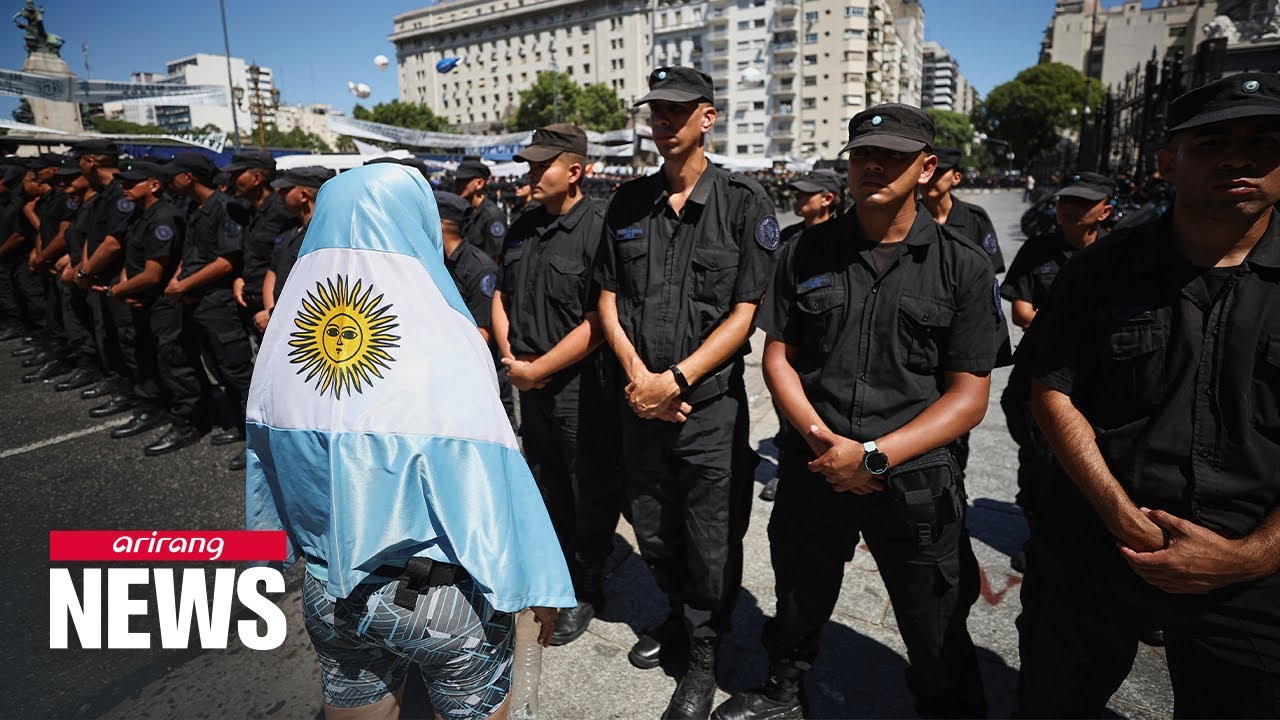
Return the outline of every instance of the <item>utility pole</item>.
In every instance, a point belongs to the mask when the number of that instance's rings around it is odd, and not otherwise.
[[[240,135],[236,110],[237,100],[231,70],[231,60],[225,8],[225,0],[219,0],[222,27],[224,42],[224,48],[227,70],[228,88],[232,105],[231,109],[233,129],[233,138],[234,144],[237,149],[241,148]]]

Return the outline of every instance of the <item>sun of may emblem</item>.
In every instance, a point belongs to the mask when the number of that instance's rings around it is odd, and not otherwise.
[[[376,378],[383,378],[380,368],[389,368],[394,359],[387,351],[401,338],[389,332],[397,327],[397,316],[388,314],[393,305],[381,305],[382,295],[371,298],[373,286],[364,287],[359,279],[352,285],[347,277],[340,275],[317,283],[302,301],[302,307],[294,321],[297,331],[291,333],[289,363],[302,365],[297,374],[306,373],[306,382],[315,381],[315,388],[322,395],[331,392],[336,400],[360,392]]]

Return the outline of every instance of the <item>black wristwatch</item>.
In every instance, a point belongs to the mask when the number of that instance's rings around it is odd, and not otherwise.
[[[690,385],[683,373],[676,364],[672,364],[668,369],[672,373],[675,380],[682,392],[686,392],[690,389]]]
[[[104,291],[104,296],[107,298],[112,298],[114,293],[113,292],[113,288],[109,285]]]
[[[83,269],[77,269],[76,274],[77,279],[84,279],[89,277]]]
[[[888,456],[879,449],[874,441],[868,441],[862,445],[865,453],[863,462],[865,469],[873,475],[880,476],[888,472],[890,466]]]

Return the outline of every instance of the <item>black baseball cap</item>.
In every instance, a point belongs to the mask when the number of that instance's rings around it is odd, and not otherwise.
[[[184,152],[176,155],[163,165],[166,175],[166,181],[184,173],[189,173],[204,185],[213,186],[214,178],[218,173],[218,169],[210,158],[202,153],[194,152]]]
[[[1280,75],[1275,73],[1249,72],[1230,76],[1192,90],[1173,100],[1168,107],[1166,125],[1168,133],[1239,118],[1280,115]]]
[[[336,171],[320,166],[306,166],[288,170],[271,183],[272,189],[283,190],[297,186],[318,189],[327,181],[336,175]]]
[[[119,156],[118,147],[114,141],[103,139],[92,139],[78,142],[72,145],[71,151],[77,155],[100,155]]]
[[[1112,178],[1098,173],[1090,172],[1080,172],[1070,178],[1070,183],[1055,194],[1060,197],[1073,197],[1095,202],[1108,198],[1115,193],[1116,183]]]
[[[9,190],[16,190],[22,183],[28,171],[25,167],[17,165],[10,165],[5,167],[3,172],[0,176],[0,182]]]
[[[940,147],[934,149],[934,153],[938,158],[937,170],[941,170],[958,169],[963,159],[963,154],[961,150],[954,148]]]
[[[433,192],[441,220],[446,220],[461,224],[470,208],[469,204],[461,197],[453,193],[437,190]]]
[[[466,159],[460,163],[455,171],[454,176],[456,180],[468,180],[476,178],[490,178],[492,174],[488,166],[483,163],[483,161],[474,159]]]
[[[77,159],[66,156],[64,156],[56,167],[54,174],[60,178],[69,179],[82,174]]]
[[[678,66],[656,68],[648,78],[650,91],[633,104],[639,106],[658,100],[680,103],[703,101],[714,104],[714,91],[712,79],[709,75],[693,68]]]
[[[149,161],[136,161],[131,163],[128,169],[121,171],[117,176],[124,183],[135,183],[150,179],[163,181],[171,177],[168,171],[162,164]]]
[[[583,156],[587,154],[588,143],[585,131],[573,124],[561,123],[539,128],[534,131],[531,144],[512,158],[518,162],[533,163],[546,161],[566,152]]]
[[[931,147],[934,141],[935,127],[932,118],[923,110],[914,106],[896,103],[886,103],[865,110],[854,116],[849,123],[849,141],[840,152],[844,153],[854,148],[867,146],[884,148],[900,152],[912,152]]]
[[[397,164],[416,169],[423,178],[429,180],[431,171],[430,167],[423,161],[415,157],[404,158],[399,160]]]
[[[839,195],[843,184],[843,178],[832,169],[819,169],[810,172],[790,183],[789,186],[801,192],[808,193],[827,192]]]
[[[274,157],[269,152],[260,150],[245,150],[234,154],[229,162],[222,171],[233,174],[250,169],[260,169],[275,172],[276,164]]]

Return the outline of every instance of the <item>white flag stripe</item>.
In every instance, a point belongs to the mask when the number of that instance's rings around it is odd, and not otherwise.
[[[276,307],[261,348],[247,410],[248,420],[281,429],[412,434],[450,437],[496,443],[515,449],[517,444],[499,399],[492,355],[471,321],[449,306],[417,258],[392,253],[344,249],[321,249],[300,257]],[[399,337],[385,351],[392,359],[374,366],[382,377],[371,374],[358,393],[346,388],[335,401],[332,388],[319,390],[325,371],[340,368],[318,348],[312,368],[301,374],[295,334],[302,330],[298,322],[305,298],[314,307],[324,293],[316,289],[316,278],[336,283],[341,276],[351,289],[360,281],[359,297],[372,285],[369,302],[381,296],[380,304],[367,310],[375,316],[378,308],[390,306],[385,314],[397,316],[388,333]],[[367,356],[373,337],[362,337],[349,343]],[[462,338],[467,342],[443,350],[437,346],[441,338]],[[340,364],[346,368],[360,359],[354,357]],[[425,387],[426,391],[408,392],[404,389]]]

